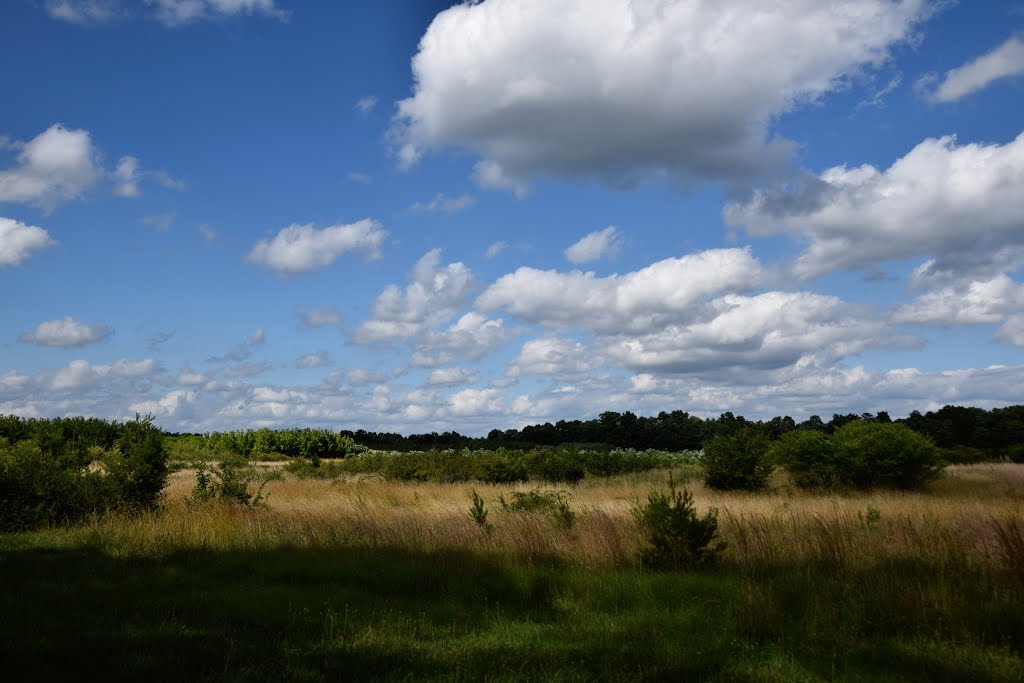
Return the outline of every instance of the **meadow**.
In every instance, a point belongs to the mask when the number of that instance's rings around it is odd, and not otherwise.
[[[337,471],[326,477],[300,477],[282,462],[248,464],[266,475],[260,505],[195,500],[196,471],[186,467],[172,473],[158,509],[140,512],[112,511],[75,524],[0,535],[0,653],[6,670],[39,681],[71,676],[165,680],[457,680],[1016,681],[1024,677],[1024,466],[1010,463],[953,465],[921,491],[828,492],[796,488],[783,470],[773,473],[766,489],[757,492],[708,490],[694,465],[582,479],[574,483],[395,480],[373,472]],[[717,508],[719,539],[727,545],[709,566],[695,571],[652,571],[638,560],[648,541],[633,513],[653,491],[668,491],[670,479],[693,494],[699,514]],[[470,513],[475,494],[481,500],[475,520]],[[543,499],[558,505],[515,505]]]

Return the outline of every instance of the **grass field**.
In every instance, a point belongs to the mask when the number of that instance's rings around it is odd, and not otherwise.
[[[674,472],[694,494],[699,511],[716,506],[726,547],[715,566],[697,573],[658,573],[641,570],[637,558],[645,540],[629,512],[653,490],[668,488],[667,470],[560,486],[576,516],[571,524],[547,514],[505,511],[498,500],[534,485],[405,484],[368,479],[270,481],[266,508],[187,503],[195,478],[189,470],[174,474],[161,511],[134,517],[110,516],[76,527],[0,536],[0,656],[17,680],[75,676],[188,680],[688,680],[931,680],[1024,681],[1024,465],[953,466],[925,493],[877,492],[828,496],[798,491],[779,478],[767,493],[722,493],[705,490],[690,470]],[[473,490],[487,502],[489,530],[477,525],[468,514]]]

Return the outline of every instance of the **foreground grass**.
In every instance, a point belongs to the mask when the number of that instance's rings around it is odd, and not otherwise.
[[[17,679],[55,679],[94,671],[113,678],[274,680],[359,679],[404,680],[1024,680],[1024,546],[1021,521],[1024,504],[1024,468],[1010,466],[957,467],[928,494],[883,493],[845,497],[794,493],[782,486],[762,495],[719,495],[690,482],[701,508],[713,503],[721,509],[722,533],[730,545],[717,568],[700,574],[654,574],[640,571],[634,559],[642,543],[628,509],[650,489],[665,486],[666,472],[584,482],[568,491],[579,520],[569,529],[542,515],[502,512],[496,500],[517,487],[477,487],[489,505],[493,532],[476,527],[467,515],[471,486],[438,484],[404,485],[374,481],[327,482],[286,480],[269,483],[269,509],[186,505],[189,473],[177,475],[162,513],[133,518],[107,518],[82,527],[0,537],[0,658]]]

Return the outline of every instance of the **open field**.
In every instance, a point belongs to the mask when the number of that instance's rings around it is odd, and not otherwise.
[[[651,490],[667,488],[669,472],[657,471],[559,486],[576,515],[571,525],[545,514],[504,511],[498,499],[536,486],[383,482],[378,479],[300,480],[289,477],[266,484],[267,508],[185,502],[196,479],[188,469],[173,474],[161,511],[134,517],[111,515],[79,526],[0,536],[0,577],[10,589],[0,599],[0,655],[14,667],[40,679],[90,668],[123,677],[267,680],[330,677],[463,680],[676,680],[683,678],[738,680],[1021,680],[1024,667],[1024,465],[952,466],[926,493],[878,491],[846,495],[808,493],[789,487],[780,475],[766,493],[725,493],[705,490],[692,470],[674,472],[694,494],[699,511],[718,507],[721,536],[728,544],[715,566],[698,573],[654,573],[641,570],[636,559],[645,541],[630,512]],[[487,501],[489,532],[472,521],[468,512],[473,490]]]

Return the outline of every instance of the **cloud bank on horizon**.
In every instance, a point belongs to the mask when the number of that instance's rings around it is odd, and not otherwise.
[[[0,285],[9,293],[0,331],[0,412],[32,416],[83,414],[119,419],[150,412],[168,430],[197,431],[256,426],[321,426],[414,432],[454,429],[473,434],[547,420],[592,418],[603,411],[735,413],[758,417],[886,410],[895,415],[954,403],[994,407],[1018,402],[1024,366],[1024,132],[1017,112],[1024,110],[1024,17],[1013,2],[949,4],[935,0],[782,0],[486,0],[441,6],[405,0],[399,13],[361,2],[304,4],[279,0],[49,0],[0,9],[3,57],[22,66],[0,76],[12,107],[0,127]]]

